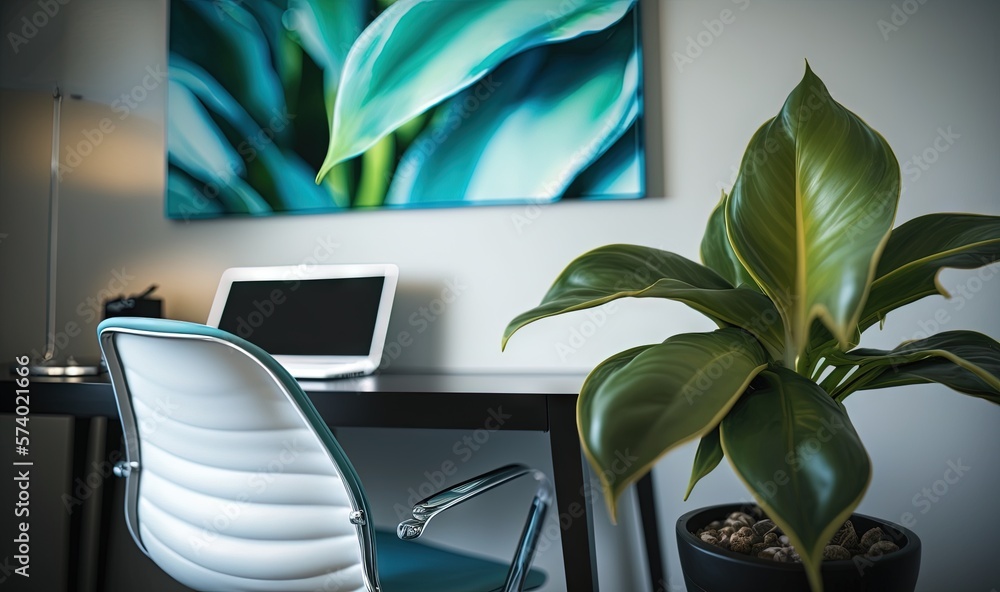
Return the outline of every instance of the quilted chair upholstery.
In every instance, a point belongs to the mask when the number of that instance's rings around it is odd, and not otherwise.
[[[206,591],[379,591],[392,592],[502,590],[531,589],[544,583],[544,575],[528,568],[551,491],[543,475],[520,466],[507,467],[428,499],[395,533],[375,530],[361,480],[333,435],[297,382],[263,350],[226,332],[201,325],[154,319],[122,318],[103,321],[97,330],[111,375],[126,442],[127,458],[115,470],[126,479],[125,521],[137,545],[165,572],[191,589]],[[512,567],[399,538],[416,538],[432,515],[525,473],[542,481]]]

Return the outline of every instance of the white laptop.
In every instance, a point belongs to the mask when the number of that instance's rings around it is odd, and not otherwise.
[[[303,379],[322,379],[372,374],[378,367],[382,355],[399,269],[393,264],[362,264],[358,265],[326,265],[229,268],[223,274],[206,324],[244,338],[267,351],[295,377]]]

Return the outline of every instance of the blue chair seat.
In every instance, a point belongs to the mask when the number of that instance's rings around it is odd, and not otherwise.
[[[391,531],[376,529],[377,554],[379,561],[379,574],[383,592],[488,592],[502,589],[509,565],[454,552],[422,542],[402,541]],[[544,573],[538,570],[532,569],[526,579],[524,589],[531,590],[540,587],[546,580]]]

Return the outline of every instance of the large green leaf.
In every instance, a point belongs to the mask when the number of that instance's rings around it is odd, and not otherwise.
[[[723,192],[719,203],[710,215],[709,220],[700,248],[701,259],[705,264],[725,278],[734,286],[744,285],[760,291],[755,281],[740,261],[733,250],[727,234],[725,218],[726,206],[729,197]]]
[[[908,342],[890,351],[869,349],[859,349],[835,355],[833,362],[859,366],[859,370],[833,392],[838,398],[843,399],[853,391],[911,384],[937,382],[960,392],[983,398],[1000,404],[1000,343],[985,335],[973,331],[959,330],[939,333],[927,338]]]
[[[688,487],[684,496],[684,501],[687,501],[696,483],[715,469],[724,457],[720,439],[720,430],[718,426],[702,437],[693,462],[692,471]]]
[[[602,482],[612,519],[616,514],[616,500],[627,486],[647,473],[658,459],[669,450],[687,441],[704,435],[715,428],[746,388],[752,378],[766,366],[767,357],[757,341],[737,329],[727,328],[713,332],[675,335],[660,344],[631,349],[613,356],[595,368],[583,385],[578,402],[577,415],[584,451]]]
[[[813,590],[819,592],[822,588],[819,572],[823,551],[832,536],[858,505],[870,481],[871,467],[869,458],[843,407],[816,384],[786,368],[776,367],[760,373],[752,388],[733,408],[721,423],[721,441],[725,456],[769,517],[784,530],[801,557]]]
[[[863,384],[858,390],[865,390],[924,383],[938,383],[949,387],[957,391],[979,397],[1000,405],[1000,391],[997,387],[995,378],[1000,375],[1000,367],[994,362],[990,371],[994,380],[985,380],[981,374],[971,371],[963,365],[942,357],[933,357],[895,367],[888,368]]]
[[[530,49],[499,66],[489,77],[444,103],[431,124],[402,156],[386,202],[396,204],[460,201],[486,203],[532,200],[542,202],[558,200],[575,178],[620,139],[638,117],[639,77],[640,61],[636,46],[634,19],[626,18],[601,35],[590,35],[563,43]],[[641,181],[635,174],[635,186]]]
[[[773,356],[780,356],[783,340],[780,319],[770,300],[759,292],[746,288],[733,288],[727,281],[710,269],[673,253],[652,248],[632,245],[607,245],[593,250],[577,258],[561,273],[538,306],[514,318],[506,328],[503,339],[504,348],[512,334],[525,325],[543,318],[593,307],[623,297],[655,297],[677,300],[708,316],[721,326],[736,326],[747,330],[759,338]]]
[[[728,236],[737,256],[782,314],[791,341],[785,364],[795,366],[807,344],[809,328],[814,317],[821,319],[841,345],[847,344],[860,316],[880,253],[889,234],[896,209],[900,184],[898,163],[885,140],[856,116],[831,98],[824,84],[807,66],[805,76],[788,98],[778,116],[758,130],[747,149],[727,204],[726,221]]]
[[[940,271],[946,267],[966,269],[978,268],[1000,260],[1000,217],[968,214],[938,213],[921,216],[907,222],[892,231],[876,270],[876,274],[860,323],[862,331],[885,317],[888,312],[929,295],[939,294],[950,297],[937,281]]]
[[[487,2],[456,2],[452,0],[400,0],[389,7],[362,33],[348,54],[336,100],[329,149],[318,179],[336,164],[363,152],[384,136],[422,112],[475,83],[505,60],[531,47],[570,39],[605,29],[621,19],[633,4],[635,0],[499,0]]]

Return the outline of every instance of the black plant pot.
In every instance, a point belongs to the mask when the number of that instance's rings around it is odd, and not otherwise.
[[[738,504],[727,504],[702,508],[685,514],[678,519],[676,527],[679,555],[688,592],[729,592],[733,590],[745,590],[810,592],[805,572],[801,564],[775,562],[733,552],[704,542],[693,533],[714,520],[723,520],[730,512],[746,510],[746,506]],[[855,513],[850,519],[859,535],[876,526],[880,527],[892,541],[899,546],[899,550],[877,558],[858,557],[851,560],[823,561],[822,574],[825,592],[912,592],[915,588],[919,570],[921,546],[920,540],[912,531],[894,524]]]

